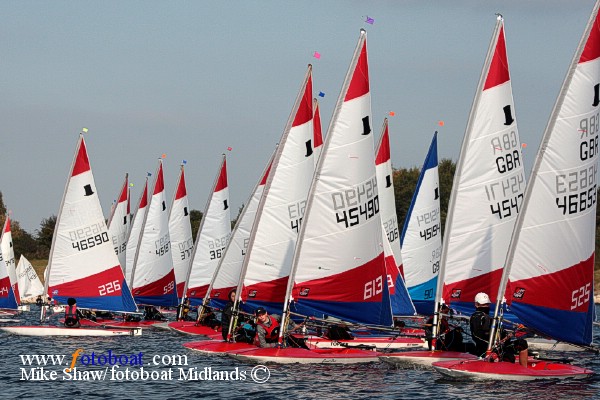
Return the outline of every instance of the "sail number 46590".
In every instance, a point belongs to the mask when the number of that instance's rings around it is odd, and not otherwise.
[[[379,276],[374,280],[366,282],[365,286],[364,287],[364,300],[368,299],[381,293],[382,293],[383,289],[383,280],[382,276]]]
[[[590,296],[590,289],[591,283],[587,283],[586,285],[574,290],[572,293],[572,299],[571,310],[576,309],[584,304],[589,302]]]

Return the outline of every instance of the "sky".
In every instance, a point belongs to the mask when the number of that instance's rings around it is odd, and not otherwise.
[[[106,217],[127,173],[133,183],[132,200],[137,203],[147,172],[155,173],[158,158],[164,155],[165,182],[168,198],[172,198],[181,162],[186,159],[186,179],[190,208],[204,211],[223,152],[227,154],[230,200],[234,211],[244,205],[284,129],[308,65],[313,64],[314,94],[325,93],[319,98],[324,133],[327,128],[362,27],[366,29],[374,132],[377,141],[384,118],[389,118],[392,161],[395,168],[421,167],[434,131],[438,130],[439,157],[457,160],[466,124],[498,13],[504,16],[507,51],[519,134],[523,143],[526,171],[530,169],[549,116],[595,0],[434,0],[358,1],[348,0],[270,1],[90,1],[0,0],[0,190],[13,219],[33,235],[44,219],[57,214],[80,130],[87,126],[86,142],[97,189]]]

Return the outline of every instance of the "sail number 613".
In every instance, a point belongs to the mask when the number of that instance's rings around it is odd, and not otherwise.
[[[372,297],[381,293],[382,293],[383,289],[383,280],[382,276],[378,276],[375,280],[369,281],[365,284],[364,289],[364,300],[368,299]]]

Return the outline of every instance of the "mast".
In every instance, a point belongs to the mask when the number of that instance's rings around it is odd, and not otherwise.
[[[81,145],[84,141],[83,133],[87,133],[88,129],[83,127],[82,130],[79,134],[78,142],[75,151],[69,172],[69,178],[66,182],[60,206],[59,207],[59,212],[56,219],[49,256],[48,263],[45,273],[44,290],[43,295],[48,296],[49,279],[50,275],[54,250],[57,237],[57,233],[61,218],[67,192],[72,172],[74,168]],[[40,321],[43,322],[45,318],[45,307],[41,306]]]

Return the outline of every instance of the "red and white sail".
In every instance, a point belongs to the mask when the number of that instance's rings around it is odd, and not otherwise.
[[[164,183],[162,159],[159,159],[153,192],[142,228],[140,239],[135,258],[132,274],[132,292],[136,301],[140,304],[144,304],[160,306],[177,306],[177,300],[173,262],[171,255],[171,246],[168,225],[168,213]]]
[[[112,246],[98,196],[83,136],[80,134],[72,166],[67,182],[62,202],[57,217],[45,280],[48,295],[64,305],[70,297],[75,297],[80,308],[130,312],[135,311],[136,307],[124,277],[122,269]]]
[[[314,172],[312,72],[312,66],[309,65],[289,118],[279,143],[265,187],[251,235],[247,254],[244,261],[242,298],[250,309],[260,306],[266,307],[268,311],[281,313],[292,263],[294,248],[303,219],[308,191]]]
[[[600,2],[596,2],[590,19],[574,57],[551,115],[538,151],[525,197],[522,213],[519,217],[506,263],[510,281],[505,294],[513,312],[528,326],[555,339],[585,346],[592,342],[594,271],[598,171],[600,92],[600,19],[598,11]]]
[[[455,174],[446,223],[441,262],[443,281],[442,300],[465,313],[472,313],[474,297],[479,292],[488,293],[494,303],[515,221],[523,203],[523,194],[525,187],[525,177],[519,136],[515,116],[511,82],[506,51],[503,19],[499,15],[494,31],[469,118]]]
[[[258,206],[272,165],[273,157],[272,155],[267,165],[245,205],[231,234],[230,240],[226,250],[217,268],[210,293],[210,297],[214,304],[222,308],[229,300],[227,295],[232,289],[236,289],[239,283],[244,259],[247,253],[247,249],[250,238],[250,234],[256,218]]]
[[[126,174],[125,179],[119,194],[118,200],[114,206],[108,222],[108,228],[109,236],[113,245],[114,250],[118,257],[120,264],[124,271],[126,267],[126,255],[127,237],[129,229],[128,188],[128,174]]]
[[[16,264],[13,245],[10,218],[7,214],[0,240],[0,250],[2,254],[2,259],[6,267],[10,281],[11,286],[17,303],[20,304],[21,301],[16,271]]]
[[[385,117],[379,143],[377,147],[375,159],[380,211],[383,227],[383,234],[384,254],[386,262],[387,280],[394,315],[414,315],[415,310],[407,291],[403,278],[403,266],[400,242],[400,230],[398,226],[393,178],[393,170],[391,160],[389,134],[388,121]]]
[[[382,242],[382,223],[380,215],[378,188],[375,167],[374,142],[371,126],[372,119],[366,39],[366,31],[362,31],[332,119],[309,193],[306,208],[293,262],[293,267],[286,296],[286,314],[288,301],[292,299],[296,302],[288,307],[292,310],[307,315],[323,316],[327,315],[361,323],[391,325],[392,318]]]
[[[43,295],[44,291],[44,287],[32,265],[23,254],[21,256],[16,269],[19,289],[19,293],[21,300]]]
[[[138,208],[133,218],[129,232],[128,238],[126,244],[126,263],[125,274],[127,282],[131,286],[132,283],[131,278],[133,269],[138,246],[142,232],[142,227],[146,217],[148,201],[148,178],[146,178],[145,183],[138,202]]]
[[[231,233],[231,220],[227,174],[226,158],[223,154],[211,193],[209,197],[197,235],[190,264],[187,273],[185,296],[190,298],[192,304],[201,304],[211,282],[218,264],[225,252]]]
[[[171,254],[173,262],[178,298],[182,298],[184,291],[185,281],[189,267],[194,245],[190,216],[190,211],[185,180],[184,165],[181,165],[180,173],[176,187],[169,218],[169,229],[172,250]]]
[[[320,113],[320,108],[318,100],[315,98],[313,101],[313,155],[315,167],[317,166],[318,160],[320,156],[323,145],[322,127]]]

